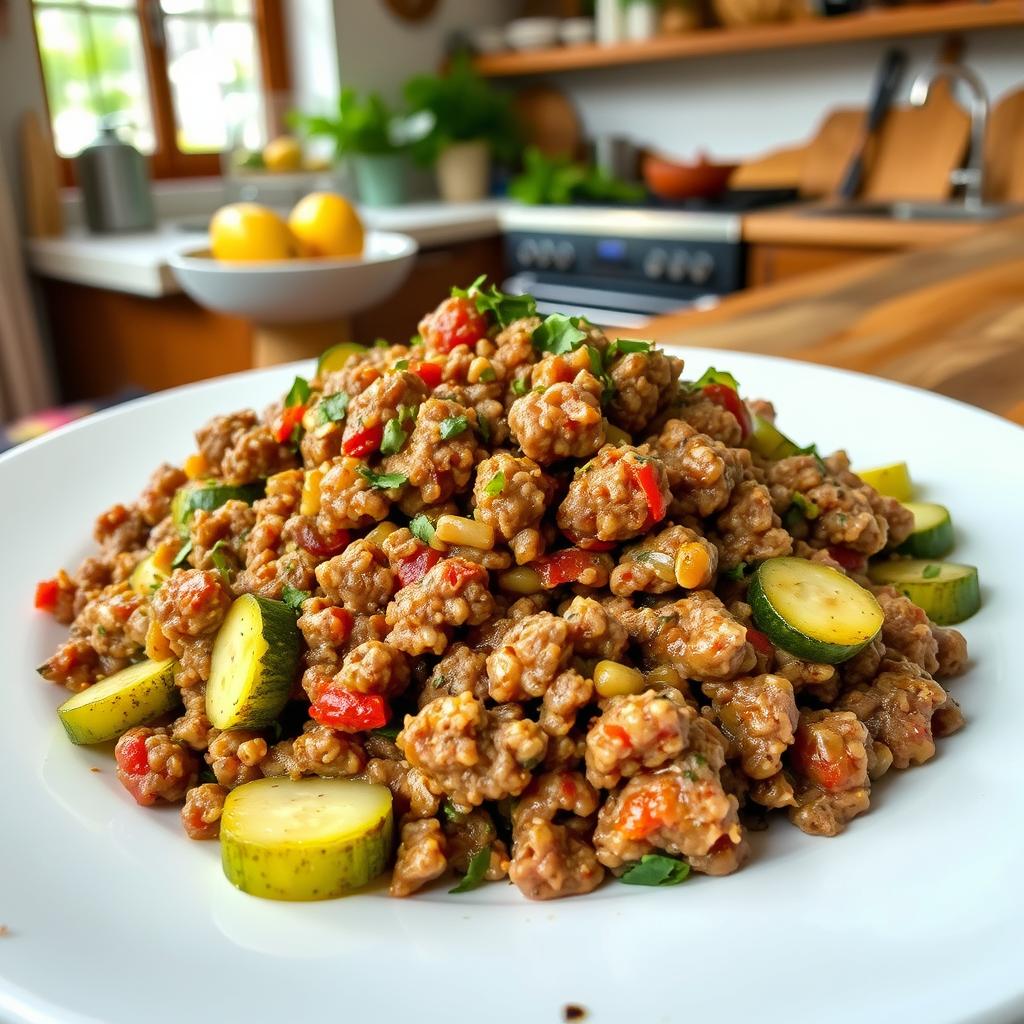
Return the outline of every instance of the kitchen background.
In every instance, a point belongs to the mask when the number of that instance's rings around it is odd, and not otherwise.
[[[491,79],[503,91],[544,83],[556,86],[572,103],[588,139],[622,135],[669,156],[691,159],[702,152],[722,161],[739,162],[808,140],[831,110],[866,107],[881,57],[893,41],[883,38],[641,62]],[[101,399],[133,389],[150,390],[250,365],[253,343],[247,328],[204,314],[182,297],[163,263],[154,264],[141,236],[119,248],[78,248],[82,207],[74,191],[64,191],[60,211],[72,238],[30,244],[26,255],[32,283],[32,325],[23,316],[7,325],[6,334],[18,333],[18,349],[32,348],[35,325],[56,377],[30,368],[25,378],[35,383],[7,397],[0,421],[60,401]],[[256,26],[264,43],[261,64],[277,62],[288,91],[262,97],[279,117],[286,109],[323,114],[335,109],[342,86],[378,91],[396,103],[409,76],[441,68],[455,37],[482,46],[488,30],[545,6],[514,0],[443,0],[422,20],[400,19],[385,0],[284,0],[271,6],[281,19],[268,27],[278,47],[266,53],[267,24]],[[403,212],[370,214],[368,225],[407,231],[420,242],[419,273],[408,286],[408,310],[390,310],[354,323],[355,332],[409,331],[408,320],[430,304],[443,280],[470,280],[478,268],[501,278],[514,268],[514,250],[498,240],[494,208],[467,205],[452,215],[439,216],[430,204],[415,203]],[[37,51],[33,16],[49,16],[54,26],[74,4],[55,0],[0,0],[0,148],[15,218],[23,231],[30,202],[22,167],[23,120],[27,111],[50,123]],[[957,57],[979,76],[993,101],[1021,85],[1024,75],[1024,12],[1001,0],[992,6],[1007,14],[1000,27],[967,31],[945,55]],[[221,103],[214,79],[203,77],[203,61],[194,52],[174,85],[176,100],[195,111],[193,148],[212,148],[253,111]],[[161,233],[171,218],[177,231],[190,216],[200,226],[225,197],[221,183],[210,177],[158,177],[153,188]],[[906,104],[911,82],[940,56],[947,39],[943,11],[973,6],[960,2],[915,7],[920,19],[938,18],[935,33],[916,31],[897,41],[908,61],[893,103]],[[766,236],[769,246],[746,271],[746,284],[766,284],[793,269],[835,263],[846,239],[822,241],[824,222],[817,229],[816,257],[794,256],[791,245]],[[917,247],[926,236],[938,240],[942,228],[930,223],[913,235],[896,230],[863,236],[865,254]],[[169,50],[196,42],[186,29],[192,3],[164,0],[164,26]],[[58,146],[69,155],[86,142],[96,126],[68,116],[56,120]],[[176,345],[180,358],[155,358],[152,346],[138,352],[140,330]],[[413,199],[433,196],[433,176],[421,170],[412,174]],[[191,170],[219,171],[219,158],[204,153],[185,155]],[[137,141],[146,142],[146,107],[133,108]],[[220,0],[208,10],[233,12],[232,0]],[[81,24],[68,15],[62,26],[68,32]],[[950,222],[948,236],[953,238],[964,225]],[[93,325],[104,322],[103,338]]]

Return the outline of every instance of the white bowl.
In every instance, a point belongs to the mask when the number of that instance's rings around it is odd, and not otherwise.
[[[298,259],[261,262],[234,262],[214,260],[208,249],[189,249],[170,257],[168,263],[185,293],[200,305],[220,313],[239,316],[264,324],[298,324],[322,322],[351,314],[380,302],[400,287],[410,272],[419,246],[411,237],[397,232],[367,232],[363,257],[351,258]]]
[[[500,26],[486,26],[473,30],[470,37],[473,46],[479,54],[488,54],[500,52],[506,50],[506,39],[504,29]]]
[[[593,42],[595,35],[595,24],[593,19],[585,17],[574,17],[561,20],[559,28],[559,36],[562,43],[567,46],[583,45]]]
[[[559,36],[559,19],[546,17],[515,19],[505,27],[505,40],[511,48],[521,51],[544,49],[557,46]]]

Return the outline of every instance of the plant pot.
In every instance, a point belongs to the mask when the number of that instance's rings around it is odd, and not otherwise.
[[[371,207],[384,207],[402,204],[406,200],[405,159],[403,154],[356,154],[351,157],[353,171],[360,200],[365,205]]]
[[[489,145],[483,141],[472,141],[452,144],[440,153],[437,163],[437,180],[441,198],[448,202],[468,202],[484,199],[488,192],[490,161]]]
[[[628,0],[624,13],[624,34],[626,39],[630,41],[643,41],[654,37],[658,33],[659,14],[657,5],[649,0]]]

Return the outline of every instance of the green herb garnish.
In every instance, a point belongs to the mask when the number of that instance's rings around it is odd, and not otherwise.
[[[324,398],[317,406],[320,423],[344,421],[351,398],[346,392],[338,392]]]
[[[473,855],[469,862],[466,874],[456,886],[448,891],[452,894],[463,893],[478,887],[482,882],[490,864],[491,848],[489,844]]]
[[[927,564],[922,571],[922,577],[925,579],[932,579],[938,577],[941,572],[941,566],[934,564]]]
[[[431,545],[435,536],[435,527],[424,514],[418,514],[409,524],[409,529],[412,535],[427,545]]]
[[[536,303],[534,297],[526,294],[511,295],[500,292],[493,283],[487,290],[483,288],[487,275],[480,275],[467,289],[453,288],[451,294],[456,297],[473,299],[478,312],[485,314],[490,313],[499,326],[506,327],[516,320],[536,315]]]
[[[304,601],[310,598],[311,594],[309,591],[301,590],[287,583],[282,590],[282,602],[296,613],[300,611],[301,606]]]
[[[381,454],[388,455],[398,454],[408,437],[407,432],[401,428],[399,417],[388,421],[385,426],[383,433],[380,449]]]
[[[617,339],[608,346],[606,360],[609,364],[621,354],[640,353],[646,354],[651,352],[655,342],[643,340],[623,339]]]
[[[525,378],[517,378],[512,385],[512,389],[515,394],[521,396],[526,394],[530,390],[528,380]]]
[[[490,444],[492,430],[490,420],[486,417],[482,416],[478,414],[476,429],[486,446]]]
[[[393,369],[397,371],[401,371],[405,370],[409,368],[409,361],[407,358],[403,358],[396,361],[393,365]]]
[[[185,564],[187,559],[193,548],[193,541],[190,539],[184,543],[175,556],[171,564],[174,569]]]
[[[620,876],[619,880],[625,884],[649,886],[669,886],[679,884],[686,880],[690,873],[690,866],[685,860],[658,854],[648,854],[641,857],[640,861],[632,865]]]
[[[226,540],[220,539],[215,544],[210,552],[211,559],[216,569],[226,584],[230,582],[231,565],[221,552],[225,549],[231,550]]]
[[[486,366],[481,372],[479,378],[479,382],[484,383],[490,383],[496,381],[496,373],[492,366]]]
[[[690,392],[700,391],[705,387],[711,384],[719,384],[727,386],[738,393],[739,389],[739,383],[728,371],[719,371],[710,366],[697,381],[685,385]]]
[[[566,354],[575,350],[588,336],[579,328],[580,318],[557,313],[549,315],[532,333],[533,347],[540,351],[553,354]]]
[[[290,389],[285,399],[285,406],[289,407],[306,404],[310,396],[311,390],[308,381],[300,376],[296,376]]]
[[[445,798],[442,803],[442,813],[447,821],[456,824],[464,822],[467,816],[467,814],[458,810],[449,798]]]
[[[461,434],[467,430],[469,426],[469,422],[466,416],[457,416],[443,419],[440,424],[440,436],[442,440],[448,440]]]
[[[372,735],[387,739],[393,742],[397,737],[401,728],[400,726],[387,726],[371,730]]]
[[[360,466],[358,472],[374,489],[389,490],[398,488],[404,485],[408,479],[407,475],[400,473],[377,473],[365,466]]]
[[[806,519],[811,520],[818,518],[821,511],[819,506],[800,492],[794,492],[792,499],[792,505],[795,506]]]
[[[490,496],[495,496],[499,495],[503,492],[506,485],[506,478],[503,471],[497,471],[485,486],[484,493]]]

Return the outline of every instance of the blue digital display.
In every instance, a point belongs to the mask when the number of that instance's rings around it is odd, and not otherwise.
[[[627,246],[624,241],[617,239],[599,239],[596,244],[596,254],[598,259],[603,262],[619,264],[625,261],[627,254]]]

